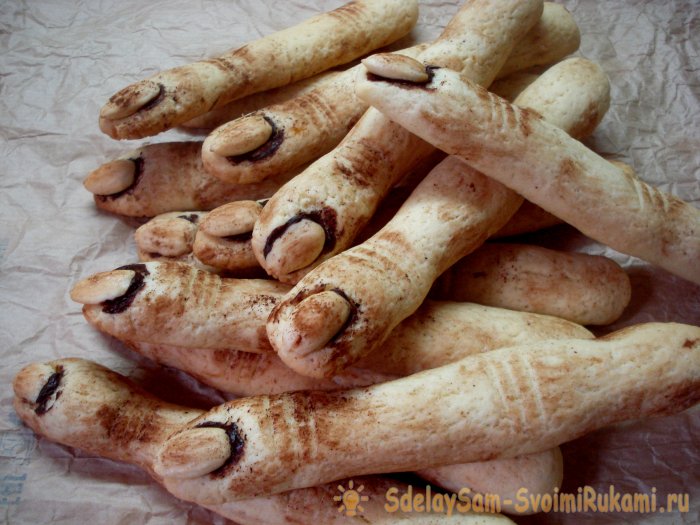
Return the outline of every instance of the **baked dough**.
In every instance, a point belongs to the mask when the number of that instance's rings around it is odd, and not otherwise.
[[[358,65],[338,75],[314,89],[279,104],[273,105],[241,117],[217,128],[205,139],[202,149],[202,158],[205,169],[211,174],[228,183],[246,184],[257,183],[271,176],[275,176],[312,161],[334,148],[369,107],[355,97],[354,80],[362,65]],[[416,57],[427,45],[420,45],[396,53]]]
[[[271,348],[265,333],[264,324],[271,308],[289,287],[270,280],[221,278],[217,275],[177,262],[149,262],[122,267],[114,271],[98,273],[77,283],[70,292],[73,300],[84,304],[83,313],[87,320],[104,331],[126,342],[136,341],[176,345],[188,347],[245,349],[250,352],[270,352]],[[124,276],[123,283],[114,284],[115,276]]]
[[[331,376],[378,348],[397,324],[415,311],[427,295],[435,279],[458,260],[476,249],[506,224],[523,202],[522,198],[507,187],[475,170],[459,157],[451,156],[444,160],[422,181],[390,222],[371,239],[328,260],[305,276],[275,309],[271,315],[267,326],[270,342],[285,363],[300,374],[315,377]],[[550,120],[568,130],[590,132],[602,118],[609,105],[609,81],[597,65],[584,59],[569,59],[554,66],[519,94],[516,102],[523,100]],[[344,321],[333,325],[319,313],[312,319],[309,314],[320,308]],[[316,304],[314,295],[335,292],[335,301]],[[350,306],[346,313],[343,309],[343,302]]]
[[[125,88],[113,95],[100,111],[100,129],[111,137],[118,139],[138,139],[162,132],[238,98],[310,77],[332,67],[343,64],[397,40],[409,32],[418,18],[418,0],[354,0],[337,9],[318,15],[292,27],[253,41],[218,57],[167,70]]]
[[[88,175],[85,182],[87,189],[95,194],[94,199],[98,208],[116,214],[133,217],[154,217],[165,213],[183,210],[200,211],[210,210],[232,201],[265,199],[269,197],[297,173],[293,170],[268,179],[258,184],[239,185],[224,183],[204,170],[201,159],[202,141],[151,144],[141,147],[101,166]]]
[[[266,280],[223,278],[177,262],[148,262],[93,275],[77,283],[71,291],[71,298],[85,305],[83,311],[88,323],[128,344],[142,343],[187,348],[265,353],[274,353],[266,337],[265,324],[273,308],[290,289],[287,285]],[[525,337],[549,338],[558,333],[577,338],[591,336],[582,326],[560,319],[462,303],[444,302],[425,302],[415,315],[405,320],[394,332],[384,351],[367,357],[362,367],[393,376],[407,375],[424,369],[441,365],[472,353],[525,341]]]
[[[381,200],[404,174],[433,151],[432,147],[370,108],[335,149],[319,159],[271,198],[253,231],[253,248],[258,261],[268,274],[281,281],[293,283],[323,261],[349,247],[357,234],[374,213]],[[487,0],[478,0],[465,3],[439,37],[420,56],[420,61],[454,68],[478,82],[489,85],[515,45],[539,19],[542,11],[542,1],[531,0],[523,2]],[[298,259],[279,256],[288,252],[298,239],[294,228],[302,231],[300,223],[316,223],[315,234],[302,230],[307,235],[308,253],[315,252],[316,258],[304,257]]]
[[[161,364],[182,370],[206,384],[225,392],[240,396],[280,393],[299,390],[333,390],[375,384],[445,365],[468,356],[502,347],[544,340],[570,338],[591,339],[593,335],[581,326],[559,318],[467,303],[439,301],[426,301],[415,314],[398,325],[384,344],[382,351],[371,354],[334,377],[317,379],[300,375],[287,367],[273,352],[261,353],[246,352],[244,348],[199,348],[143,342],[113,329],[111,335],[123,341],[135,351]],[[90,322],[103,331],[101,318],[90,318]],[[223,333],[227,326],[220,326]],[[251,314],[253,321],[258,317]]]
[[[498,304],[500,307],[561,317],[583,325],[604,325],[613,323],[620,317],[631,299],[631,284],[626,272],[613,260],[605,257],[578,253],[566,253],[531,245],[488,243],[459,261],[442,274],[431,291],[431,297],[444,300],[468,301],[486,305]]]
[[[477,169],[506,185],[529,200],[572,225],[586,235],[621,252],[638,257],[695,283],[700,283],[700,210],[672,195],[653,188],[595,153],[531,111],[522,110],[446,69],[437,69],[430,83],[418,89],[391,80],[379,81],[365,79],[357,83],[358,95],[400,123],[449,153],[459,155]]]
[[[272,105],[281,103],[314,90],[321,85],[336,78],[342,72],[338,70],[331,70],[303,80],[277,88],[250,95],[233,101],[197,117],[182,124],[182,127],[200,130],[212,130],[244,115]]]
[[[161,481],[154,471],[153,465],[159,445],[182,426],[204,412],[167,403],[147,393],[126,378],[92,362],[76,359],[62,359],[55,361],[27,365],[14,379],[15,409],[22,421],[38,434],[63,445],[78,448],[89,454],[137,465],[150,473],[157,481]],[[290,525],[301,517],[315,523],[333,525],[350,525],[356,523],[356,519],[338,511],[339,504],[332,497],[339,495],[338,484],[349,488],[349,479],[338,482],[284,493],[217,505],[205,505],[208,509],[241,525]],[[389,525],[400,518],[402,523],[425,523],[426,516],[419,513],[387,513],[384,508],[386,491],[395,486],[403,494],[409,488],[403,482],[375,476],[353,477],[354,484],[369,499],[363,504],[362,523]],[[455,513],[452,517],[436,514],[428,516],[432,525],[513,525],[512,521],[503,516],[482,514],[470,515]],[[413,487],[414,492],[425,492],[419,487]]]
[[[554,340],[506,348],[471,356],[448,365],[370,387],[334,392],[302,392],[237,399],[220,405],[169,438],[159,452],[154,468],[173,494],[212,504],[315,485],[335,479],[373,472],[413,471],[441,465],[514,457],[551,448],[613,423],[676,414],[700,402],[700,327],[671,323],[651,323],[629,327],[598,340]],[[216,476],[192,473],[203,464],[214,466],[204,444],[228,436],[236,446],[215,468],[225,463],[227,467]],[[211,426],[203,437],[201,424]]]

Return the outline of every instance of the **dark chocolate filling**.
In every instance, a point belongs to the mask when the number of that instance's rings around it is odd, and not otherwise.
[[[177,218],[186,220],[196,225],[197,223],[198,225],[199,217],[197,214],[191,214],[187,215],[181,215],[177,216]]]
[[[263,144],[257,148],[249,152],[239,155],[226,157],[229,162],[235,165],[245,162],[254,162],[262,160],[274,154],[280,147],[284,140],[284,129],[277,126],[273,120],[266,116],[263,116],[264,120],[269,123],[272,128],[272,132],[270,138]]]
[[[344,291],[338,288],[333,288],[331,291],[339,295],[349,304],[351,308],[350,313],[347,318],[345,322],[337,332],[327,344],[333,343],[335,341],[344,333],[348,326],[352,324],[357,316],[358,309],[358,305],[354,301],[350,299]]]
[[[134,264],[120,267],[116,270],[133,270],[135,274],[126,292],[122,295],[116,298],[110,300],[104,301],[102,311],[108,314],[117,314],[126,310],[132,303],[136,295],[145,285],[145,276],[150,275],[145,264]]]
[[[37,405],[34,411],[39,416],[40,416],[46,413],[53,407],[53,403],[48,405],[53,396],[54,401],[59,398],[61,392],[56,392],[64,375],[64,368],[60,365],[54,370],[56,370],[48,379],[40,391],[35,402]]]
[[[161,102],[165,95],[165,87],[162,83],[158,83],[159,91],[155,97],[138,109],[138,112],[150,110]]]
[[[227,236],[222,237],[222,239],[227,241],[234,242],[246,242],[252,239],[253,232],[251,230],[250,232],[246,232],[239,234]]]
[[[426,65],[425,69],[428,76],[428,80],[421,82],[414,82],[405,80],[393,79],[385,77],[372,73],[367,72],[367,80],[377,82],[381,81],[388,82],[411,88],[432,89],[427,87],[433,80],[435,70],[440,69],[438,66],[434,66]]]
[[[236,424],[232,423],[227,424],[215,422],[206,422],[197,424],[195,428],[219,428],[225,430],[229,439],[231,452],[228,458],[223,465],[209,474],[211,476],[217,478],[225,476],[227,470],[233,465],[238,462],[243,455],[244,451],[245,441],[244,436],[240,433]]]
[[[274,229],[267,238],[263,253],[265,258],[269,254],[275,242],[285,233],[288,228],[302,220],[307,219],[317,223],[323,228],[325,235],[325,239],[323,251],[329,251],[334,248],[336,241],[337,212],[330,207],[326,207],[321,210],[312,211],[298,214],[290,219],[284,224]]]
[[[134,163],[135,167],[134,174],[134,179],[131,185],[119,192],[113,194],[107,195],[100,195],[96,197],[102,201],[114,200],[126,194],[132,193],[136,186],[137,186],[144,171],[144,158],[140,157],[126,159]]]

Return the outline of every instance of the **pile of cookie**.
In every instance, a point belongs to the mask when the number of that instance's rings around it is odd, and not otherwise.
[[[417,0],[359,0],[220,56],[160,73],[117,92],[100,111],[100,129],[115,139],[141,139],[178,126],[214,128],[204,141],[150,144],[99,167],[84,181],[99,208],[124,216],[152,218],[135,232],[141,262],[87,277],[70,291],[89,323],[154,361],[181,369],[206,384],[240,397],[206,412],[168,404],[97,364],[72,358],[27,366],[15,377],[15,407],[23,422],[48,439],[141,466],[175,495],[241,523],[349,522],[382,523],[425,519],[420,513],[390,513],[385,506],[387,491],[403,484],[382,474],[412,472],[456,498],[467,513],[435,513],[430,523],[511,523],[510,518],[483,510],[515,514],[533,511],[516,505],[518,490],[548,494],[561,485],[563,469],[559,445],[612,423],[680,412],[700,401],[700,327],[650,322],[597,338],[583,325],[607,325],[619,318],[631,299],[630,282],[623,268],[608,258],[501,241],[565,221],[597,241],[700,284],[700,210],[641,182],[628,165],[606,160],[578,141],[593,133],[611,103],[609,81],[598,65],[584,58],[567,58],[579,45],[579,31],[571,14],[558,4],[533,0],[470,0],[462,6],[437,40],[393,53],[369,54],[407,34],[417,21]],[[363,500],[338,500],[338,486],[362,486]],[[485,494],[498,496],[498,509],[482,508]],[[330,70],[361,57],[361,63],[346,69]]]

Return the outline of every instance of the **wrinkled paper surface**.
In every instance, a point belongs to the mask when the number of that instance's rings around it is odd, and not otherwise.
[[[81,180],[101,163],[143,143],[198,138],[175,130],[144,141],[118,143],[100,132],[96,123],[100,106],[118,89],[160,70],[219,53],[342,4],[337,0],[317,0],[284,2],[239,0],[164,1],[7,0],[0,5],[0,358],[0,514],[5,523],[19,524],[91,522],[105,524],[225,523],[222,518],[171,497],[140,470],[63,447],[37,437],[20,423],[12,408],[11,378],[27,363],[71,356],[89,358],[129,376],[167,400],[203,407],[222,401],[222,396],[176,371],[155,366],[90,328],[67,293],[84,276],[136,261],[132,223],[97,211]],[[588,144],[598,151],[633,164],[643,179],[700,206],[700,1],[676,1],[565,1],[583,32],[580,54],[599,62],[612,80],[612,108]],[[649,492],[655,486],[660,507],[668,493],[689,493],[690,511],[684,514],[547,514],[532,518],[516,518],[517,523],[608,524],[700,523],[700,409],[674,417],[605,429],[563,446],[565,465],[564,493],[588,485],[605,492],[611,484],[620,492]],[[632,303],[622,320],[600,332],[651,320],[700,324],[700,287],[594,243],[565,226],[529,237],[532,241],[557,248],[609,255],[629,269],[634,289]],[[435,38],[459,6],[457,1],[422,0],[419,24],[404,44]]]

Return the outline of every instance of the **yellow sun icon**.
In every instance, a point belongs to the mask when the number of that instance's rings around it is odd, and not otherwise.
[[[368,496],[359,494],[364,490],[364,486],[362,484],[355,490],[353,480],[350,480],[346,490],[342,485],[338,485],[338,489],[341,494],[333,497],[334,501],[341,502],[341,504],[338,509],[339,512],[345,512],[347,517],[352,517],[364,511],[364,508],[359,504],[362,502],[368,501]]]

